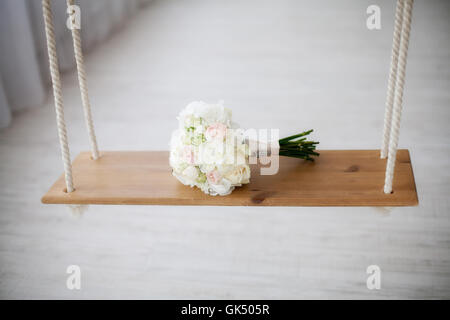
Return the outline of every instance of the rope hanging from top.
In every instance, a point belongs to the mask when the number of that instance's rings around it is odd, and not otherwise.
[[[77,67],[78,77],[82,103],[84,112],[85,121],[88,133],[91,149],[92,157],[94,160],[98,159],[99,155],[98,147],[95,133],[91,110],[90,102],[88,94],[87,80],[83,56],[81,42],[80,30],[74,27],[75,21],[75,12],[71,8],[75,2],[74,0],[67,0],[67,4],[72,24],[72,29],[71,27],[73,41],[74,51]]]
[[[397,3],[395,17],[395,22],[393,38],[390,69],[386,101],[385,105],[385,109],[384,124],[382,141],[381,152],[381,158],[384,159],[387,157],[388,152],[390,135],[395,91],[396,89],[396,81],[397,75],[398,59],[400,44],[402,27],[403,17],[404,4],[404,0],[398,0]]]
[[[42,0],[43,13],[45,25],[45,31],[46,35],[49,60],[50,71],[52,83],[54,98],[59,139],[61,150],[64,169],[67,192],[71,192],[74,191],[71,162],[67,136],[67,131],[64,116],[64,110],[60,75],[59,71],[55,37],[51,5],[50,0]]]
[[[42,4],[46,35],[50,69],[55,105],[58,132],[63,162],[67,192],[74,191],[71,160],[67,136],[67,131],[64,116],[64,110],[60,76],[56,48],[56,43],[54,31],[53,17],[50,0],[42,0]],[[75,0],[67,0],[67,4],[72,25],[72,33],[74,52],[77,68],[78,78],[85,120],[86,124],[91,148],[92,156],[94,160],[98,159],[99,155],[88,93],[87,84],[87,80],[82,51],[80,31],[74,27],[75,17],[75,12],[71,10]]]
[[[386,168],[384,191],[386,193],[392,193],[392,188],[397,150],[399,137],[402,108],[404,83],[405,83],[405,75],[410,34],[413,4],[413,0],[399,0],[399,2],[404,1],[403,16],[398,58],[397,74],[395,87],[393,107],[392,118],[390,129],[388,153],[388,158]]]

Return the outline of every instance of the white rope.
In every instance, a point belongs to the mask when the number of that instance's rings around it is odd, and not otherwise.
[[[383,159],[387,157],[388,151],[391,127],[392,118],[392,114],[394,99],[396,83],[397,73],[398,59],[402,26],[403,18],[404,0],[397,0],[397,3],[395,17],[395,23],[393,37],[392,51],[387,93],[385,107],[384,124],[382,142],[380,157]]]
[[[77,66],[79,86],[81,93],[81,97],[84,113],[85,121],[87,128],[91,149],[92,157],[94,160],[98,159],[99,155],[98,147],[95,133],[88,93],[87,80],[83,56],[81,42],[80,30],[75,27],[71,27],[72,33],[74,52]],[[74,25],[75,12],[70,12],[72,22],[72,26]],[[67,0],[67,7],[74,5],[74,0]]]
[[[54,30],[50,0],[42,0],[43,13],[44,17],[47,42],[47,46],[49,59],[50,71],[52,82],[56,115],[59,138],[63,162],[67,192],[71,192],[74,191],[72,174],[72,168],[68,143],[66,126],[64,118],[64,111],[61,86],[61,83],[59,71]]]
[[[393,180],[396,157],[399,136],[402,106],[404,84],[408,49],[412,14],[413,0],[405,0],[405,5],[403,13],[403,22],[401,34],[401,39],[399,51],[398,68],[395,93],[390,136],[389,145],[389,150],[386,171],[384,190],[385,193],[391,193]]]

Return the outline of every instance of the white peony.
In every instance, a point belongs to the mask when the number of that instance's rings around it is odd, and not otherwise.
[[[250,167],[247,165],[242,165],[237,167],[236,167],[227,174],[226,173],[225,178],[229,180],[232,184],[236,185],[245,184],[249,183],[250,175]]]
[[[208,104],[204,102],[200,101],[196,101],[191,103],[184,109],[180,113],[178,118],[180,129],[188,125],[196,126],[195,119],[202,119],[207,124],[211,124],[215,122],[223,123],[229,127],[231,127],[231,123],[232,113],[230,109],[224,107],[222,101],[216,104]]]
[[[235,186],[233,186],[229,180],[222,178],[224,179],[221,179],[220,183],[214,184],[210,184],[210,190],[211,188],[210,194],[213,195],[219,195],[224,196],[229,194],[234,190]]]
[[[189,184],[195,184],[195,180],[198,178],[199,172],[198,168],[195,166],[191,166],[193,165],[189,166],[183,170],[182,175],[192,183]]]

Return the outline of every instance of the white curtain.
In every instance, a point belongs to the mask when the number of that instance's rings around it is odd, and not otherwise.
[[[41,106],[46,98],[50,83],[50,78],[48,68],[48,61],[41,4],[41,0],[0,0],[0,128],[8,126],[15,111]],[[122,26],[127,19],[138,11],[140,7],[151,0],[79,0],[75,3],[81,7],[81,29],[83,49],[86,54],[100,42],[104,40],[113,32]],[[62,72],[72,69],[75,65],[71,35],[70,31],[66,27],[66,0],[53,0],[52,5],[60,70]]]

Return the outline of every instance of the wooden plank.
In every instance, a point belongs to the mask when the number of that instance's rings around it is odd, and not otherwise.
[[[53,204],[125,204],[148,205],[194,205],[247,206],[410,206],[417,205],[418,201],[412,168],[408,150],[398,150],[393,189],[393,194],[384,194],[383,189],[386,160],[379,159],[379,150],[322,150],[320,156],[314,163],[292,158],[280,157],[280,170],[275,176],[259,175],[259,165],[252,166],[251,183],[236,189],[229,196],[209,196],[197,189],[183,185],[171,175],[167,151],[150,151],[104,152],[98,161],[91,160],[89,152],[83,152],[77,156],[73,164],[75,191],[66,194],[63,174],[42,199],[42,203]]]

